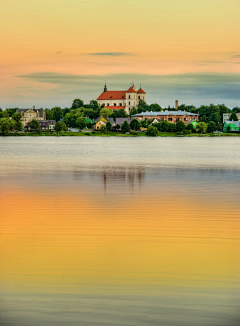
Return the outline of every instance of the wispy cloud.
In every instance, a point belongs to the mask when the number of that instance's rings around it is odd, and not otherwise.
[[[240,58],[240,54],[238,54],[233,56],[231,57],[233,58]]]
[[[132,54],[124,52],[97,52],[95,53],[88,53],[88,55],[95,56],[131,56]]]
[[[58,52],[54,53],[57,55],[64,53],[60,51]]]

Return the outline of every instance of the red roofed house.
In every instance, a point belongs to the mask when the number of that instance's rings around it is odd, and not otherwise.
[[[108,91],[107,88],[106,84],[105,84],[103,93],[97,98],[97,101],[99,105],[105,104],[104,105],[105,107],[111,109],[124,109],[128,115],[132,107],[137,107],[140,99],[146,101],[146,94],[141,88],[137,91],[134,85],[131,86],[128,90],[122,91]]]

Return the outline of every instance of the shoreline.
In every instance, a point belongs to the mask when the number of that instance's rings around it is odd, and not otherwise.
[[[25,133],[12,133],[8,135],[6,135],[0,134],[0,137],[28,137],[26,136],[33,137],[148,137],[152,138],[157,137],[240,137],[240,133],[230,133],[212,134],[208,133],[204,134],[193,133],[189,134],[179,134],[168,132],[161,132],[156,136],[150,136],[145,134],[147,133],[140,132],[125,134],[114,132],[107,132],[103,133],[97,132],[89,132],[85,131],[87,132],[70,132],[52,133],[42,132],[38,134],[29,132]]]

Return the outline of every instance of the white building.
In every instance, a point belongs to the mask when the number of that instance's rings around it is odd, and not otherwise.
[[[231,120],[230,119],[231,113],[223,113],[223,124],[227,121]],[[236,113],[236,115],[239,121],[240,121],[240,113]]]
[[[132,107],[138,107],[139,101],[141,100],[146,101],[146,93],[142,90],[141,86],[138,91],[136,89],[134,85],[127,90],[125,91],[108,91],[107,88],[106,83],[102,94],[97,98],[97,101],[99,105],[105,105],[103,106],[112,110],[115,109],[124,109],[128,115]]]

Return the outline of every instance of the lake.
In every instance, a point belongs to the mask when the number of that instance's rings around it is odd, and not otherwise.
[[[240,203],[240,139],[236,137],[193,138],[183,137],[176,138],[66,137],[0,137],[0,325],[23,326],[74,325],[89,326],[160,326],[238,326],[240,322]]]

